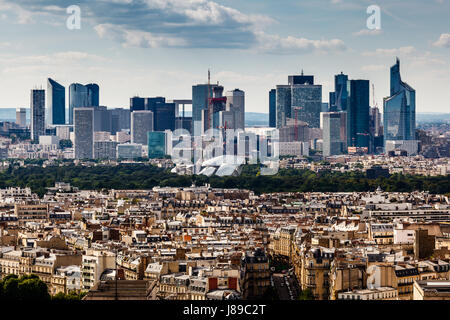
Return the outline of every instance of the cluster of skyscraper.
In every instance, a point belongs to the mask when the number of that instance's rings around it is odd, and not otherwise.
[[[66,112],[65,87],[53,80],[48,78],[47,87],[48,117],[47,129],[45,119],[45,90],[35,88],[31,92],[31,139],[38,142],[41,136],[52,135],[51,130],[56,128],[57,135],[74,141],[74,158],[114,158],[119,156],[119,149],[126,155],[137,157],[142,156],[142,146],[148,147],[148,157],[163,157],[170,148],[171,133],[177,129],[184,129],[194,136],[201,136],[209,129],[225,130],[230,129],[245,131],[245,93],[240,89],[224,92],[224,87],[218,84],[200,84],[192,86],[192,100],[168,100],[164,97],[131,97],[129,108],[109,109],[99,104],[99,85],[72,83],[68,90],[68,118]],[[342,73],[335,76],[335,88],[329,95],[329,103],[322,103],[322,86],[315,83],[313,75],[289,75],[287,85],[278,85],[269,94],[269,115],[270,127],[279,129],[280,154],[287,154],[293,151],[307,154],[310,149],[322,149],[324,157],[348,153],[364,153],[387,152],[400,149],[410,154],[417,154],[418,144],[415,138],[415,90],[401,80],[399,59],[391,69],[391,96],[384,99],[383,121],[376,105],[370,106],[370,80],[352,80]],[[25,110],[19,109],[17,115],[19,123],[25,122]],[[186,116],[185,105],[192,105],[192,116]]]
[[[322,128],[322,148],[324,156],[329,156],[347,153],[372,153],[383,150],[386,152],[401,148],[411,154],[417,153],[417,142],[415,138],[415,91],[400,79],[400,64],[399,59],[391,69],[391,96],[384,99],[384,136],[382,130],[380,113],[376,105],[370,107],[370,85],[369,80],[349,80],[347,75],[342,73],[335,76],[335,90],[329,94],[329,104],[322,104],[322,86],[314,84],[314,77],[305,75],[289,76],[287,85],[279,85],[269,93],[269,116],[270,126],[280,129],[280,142],[321,140],[314,128]]]
[[[225,96],[223,95],[224,87],[217,84],[200,84],[192,87],[192,118],[194,126],[194,136],[200,135],[205,131],[209,129],[239,129],[244,130],[245,126],[245,95],[244,91],[237,89],[231,91],[227,91]]]
[[[142,146],[148,146],[148,154],[150,158],[163,157],[167,154],[168,140],[175,129],[183,129],[193,134],[195,122],[199,130],[197,134],[202,135],[207,128],[237,128],[244,129],[245,115],[245,93],[237,88],[223,96],[223,87],[218,85],[204,84],[192,86],[193,99],[177,100],[166,101],[166,97],[130,97],[130,108],[124,109],[120,108],[110,109],[99,104],[99,86],[95,84],[84,85],[76,83],[70,85],[68,91],[68,117],[66,117],[66,92],[64,86],[49,78],[47,82],[47,107],[48,115],[46,127],[45,106],[45,89],[32,89],[31,94],[31,139],[37,143],[41,137],[56,134],[60,138],[60,132],[64,131],[63,136],[68,140],[73,133],[72,139],[74,143],[74,158],[79,159],[106,158],[115,158],[122,154],[126,157],[142,157]],[[186,116],[185,105],[192,105],[192,116]]]

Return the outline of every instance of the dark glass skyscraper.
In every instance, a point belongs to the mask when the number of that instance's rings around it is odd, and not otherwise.
[[[276,89],[272,89],[269,93],[269,127],[275,128],[276,126]]]
[[[145,110],[145,98],[139,97],[135,96],[137,97],[134,97],[130,98],[130,112],[137,111],[141,111]]]
[[[108,110],[106,106],[95,106],[93,107],[94,111],[94,132],[100,131],[107,132],[111,132],[112,130],[112,113]]]
[[[415,111],[416,107],[415,98],[415,90],[406,83],[401,80],[400,71],[400,62],[397,58],[396,64],[391,67],[391,77],[390,81],[391,93],[390,97],[384,99],[384,105],[383,115],[384,119],[384,139],[397,141],[400,140],[415,140]]]
[[[107,110],[110,112],[111,116],[111,134],[115,134],[123,129],[130,129],[131,121],[131,114],[129,109],[120,108],[116,108],[116,109]]]
[[[288,76],[288,84],[291,85],[305,85],[309,84],[310,85],[314,84],[314,76],[310,75],[304,75],[302,70],[302,74],[300,75],[294,75]]]
[[[314,128],[320,128],[320,113],[322,109],[322,85],[304,84],[306,85],[293,85],[291,91],[292,89],[291,98],[291,116],[294,120],[296,117],[298,121],[302,121],[307,123],[309,127]]]
[[[165,97],[148,97],[144,99],[144,109],[152,111],[153,108],[159,103],[165,103],[166,101]]]
[[[83,85],[78,83],[74,83],[69,86],[69,124],[73,124],[74,108],[85,107],[87,107],[89,103],[88,102],[88,91],[87,87]]]
[[[155,103],[152,107],[151,105],[148,110],[153,112],[154,118],[154,131],[163,131],[168,129],[173,131],[175,128],[175,103],[167,103],[164,101],[163,103],[159,102]]]
[[[98,107],[99,105],[99,87],[97,84],[93,83],[94,84],[90,84],[86,85],[87,90],[88,94],[88,106],[91,107],[91,106]]]
[[[48,77],[47,88],[47,97],[49,113],[49,118],[48,123],[55,125],[61,125],[65,124],[65,87]]]
[[[346,111],[348,104],[348,76],[342,73],[335,76],[335,91],[330,93],[330,97],[329,106],[331,111]]]
[[[302,73],[301,75],[293,76],[288,76],[288,85],[277,85],[276,90],[276,127],[279,128],[286,126],[290,119],[296,119],[305,122],[312,128],[320,128],[320,114],[322,107],[322,85],[314,85],[314,76],[306,76]]]
[[[31,129],[31,139],[34,141],[39,141],[39,136],[45,135],[45,90],[39,89],[31,89],[30,105],[31,113],[30,111]]]
[[[208,118],[207,112],[208,108],[208,84],[200,84],[192,86],[192,114],[194,129],[194,135],[198,135],[202,133],[198,131],[201,130],[202,131],[206,130]],[[213,98],[213,88],[218,85],[212,84],[209,87],[209,98]],[[203,124],[203,128],[198,128],[195,123],[199,123],[204,120]]]
[[[80,107],[99,107],[99,85],[92,83],[94,84],[83,85],[78,83],[74,83],[69,86],[69,124],[73,124],[73,109]]]
[[[347,89],[349,93],[347,109],[347,132],[348,146],[357,147],[370,147],[370,137],[369,120],[370,104],[369,106],[370,97],[369,80],[351,80],[346,83],[348,84]]]

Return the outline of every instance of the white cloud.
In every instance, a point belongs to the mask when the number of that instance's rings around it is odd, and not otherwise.
[[[450,48],[450,34],[448,33],[443,33],[437,41],[433,43],[434,46],[439,47],[443,47]]]
[[[166,47],[201,48],[225,48],[249,50],[257,50],[265,52],[290,53],[294,54],[321,51],[341,51],[345,49],[345,44],[341,39],[317,40],[300,37],[273,35],[268,34],[263,30],[277,21],[268,16],[256,14],[247,14],[235,9],[210,0],[107,0],[97,1],[79,0],[78,4],[81,9],[83,25],[92,25],[99,36],[120,42],[124,46],[149,48]],[[13,5],[11,0],[3,0],[11,8],[30,15],[36,15],[43,14],[54,17],[65,18],[65,12],[63,8],[73,4],[71,0],[15,0]]]
[[[363,53],[363,56],[375,56],[382,57],[399,56],[397,55],[405,56],[413,54],[416,50],[413,46],[407,46],[403,47],[390,49],[387,49],[379,48],[374,51],[368,51]]]
[[[75,66],[80,62],[91,62],[95,63],[108,61],[104,57],[77,51],[68,51],[66,52],[59,52],[47,55],[31,55],[27,56],[5,55],[0,55],[0,66],[3,66],[3,73],[12,73],[16,71],[22,72],[28,70],[31,72],[38,70],[45,70],[45,68],[54,67],[65,67],[71,65]]]
[[[363,36],[367,35],[372,36],[379,35],[383,33],[382,29],[372,29],[374,30],[367,29],[363,29],[357,32],[353,33],[353,35],[358,36]]]
[[[170,47],[179,47],[186,46],[186,41],[183,39],[174,37],[170,37],[156,36],[149,32],[142,31],[136,30],[129,30],[122,27],[110,24],[101,24],[94,27],[94,28],[98,35],[102,38],[107,38],[115,40],[121,43],[125,47],[140,47],[147,48]]]
[[[321,40],[314,40],[303,38],[298,38],[290,36],[286,37],[282,37],[277,35],[270,35],[258,31],[257,36],[259,44],[258,49],[263,52],[272,53],[298,53],[321,52],[330,52],[334,51],[338,52],[346,50],[345,44],[341,39]]]

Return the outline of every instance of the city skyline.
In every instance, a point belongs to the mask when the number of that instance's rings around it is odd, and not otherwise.
[[[81,16],[81,30],[69,30],[66,26],[68,1],[4,1],[0,2],[2,17],[0,24],[5,32],[0,37],[0,44],[4,53],[0,56],[0,68],[4,76],[0,83],[6,90],[0,98],[0,107],[21,108],[29,105],[28,93],[30,88],[44,84],[48,76],[67,87],[72,83],[97,83],[103,88],[100,104],[113,108],[127,107],[130,96],[165,96],[169,99],[185,99],[190,97],[192,85],[207,82],[207,69],[211,68],[212,80],[230,89],[238,88],[246,92],[246,111],[269,113],[269,99],[267,92],[278,83],[284,83],[285,74],[299,74],[302,68],[306,73],[315,75],[316,83],[323,86],[322,101],[329,102],[328,93],[334,90],[334,76],[342,71],[353,79],[366,79],[375,85],[375,100],[380,108],[384,97],[389,97],[389,69],[397,55],[402,61],[403,79],[417,90],[417,112],[444,112],[449,109],[444,94],[450,80],[448,63],[449,45],[447,30],[443,27],[449,1],[431,1],[425,4],[414,1],[378,1],[381,11],[381,30],[370,31],[366,26],[368,2],[354,1],[317,1],[313,3],[298,3],[291,1],[257,3],[251,0],[241,4],[234,1],[195,1],[191,2],[169,1],[164,6],[150,0],[146,3],[134,1],[120,2],[105,1],[100,5],[80,0]],[[100,16],[100,10],[112,13],[108,16]],[[340,26],[330,29],[330,25],[337,22]]]

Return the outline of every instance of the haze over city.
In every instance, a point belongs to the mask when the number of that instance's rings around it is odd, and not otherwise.
[[[0,107],[5,108],[29,107],[29,90],[37,86],[45,87],[48,76],[67,87],[73,82],[98,83],[101,87],[100,104],[112,108],[128,106],[130,96],[165,96],[171,99],[191,99],[192,85],[207,82],[207,69],[211,69],[213,83],[217,82],[229,89],[238,88],[246,92],[246,112],[269,112],[268,91],[277,85],[286,83],[286,74],[299,74],[302,69],[308,74],[315,75],[316,83],[323,85],[322,100],[328,103],[328,93],[334,89],[334,75],[342,71],[353,79],[366,79],[375,85],[375,100],[381,108],[383,98],[389,96],[389,70],[397,55],[402,61],[402,78],[417,91],[416,112],[448,112],[446,93],[450,79],[449,53],[450,39],[447,20],[450,7],[449,0],[418,1],[378,1],[381,11],[381,30],[369,30],[365,23],[370,15],[365,11],[372,1],[329,0],[299,1],[199,1],[80,1],[76,3],[81,8],[81,29],[69,30],[65,24],[69,16],[65,8],[76,4],[71,1],[31,0],[1,0],[0,5],[0,56],[1,84]]]

